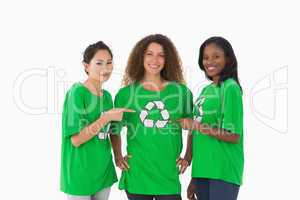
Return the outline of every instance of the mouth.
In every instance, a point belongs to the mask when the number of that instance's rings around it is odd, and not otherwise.
[[[218,68],[216,66],[210,65],[205,67],[207,68],[206,69],[208,72],[212,72],[216,70]]]
[[[110,73],[104,73],[99,75],[102,77],[106,77],[110,76]]]
[[[148,67],[151,69],[159,69],[161,67],[159,65],[149,64],[148,63]]]

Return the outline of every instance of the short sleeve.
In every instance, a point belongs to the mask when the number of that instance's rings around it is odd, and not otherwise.
[[[73,86],[68,92],[66,95],[64,103],[63,113],[62,118],[63,123],[62,126],[63,137],[68,137],[79,133],[82,129],[88,125],[88,122],[85,117],[85,111],[84,100],[83,96],[79,87],[75,87]]]
[[[185,101],[184,100],[183,118],[193,118],[193,95],[189,88],[186,87],[186,91],[183,97]]]
[[[117,121],[119,122],[115,121],[111,122],[111,133],[116,135],[120,135],[122,129],[124,125],[124,119],[121,121]],[[125,103],[126,103],[126,100],[124,96],[122,91],[120,90],[115,97],[114,102],[114,107],[117,108],[123,108]]]
[[[232,133],[241,135],[243,132],[243,110],[242,95],[240,87],[235,83],[229,85],[224,87],[223,96],[223,109],[221,128],[222,128]]]
[[[105,104],[107,104],[107,110],[109,110],[113,108],[113,100],[111,95],[108,91],[104,90],[104,92],[106,96],[105,101],[106,99]]]

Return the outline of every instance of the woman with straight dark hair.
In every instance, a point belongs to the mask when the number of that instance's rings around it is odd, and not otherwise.
[[[237,60],[231,45],[227,40],[221,37],[213,37],[206,40],[200,47],[199,62],[200,69],[204,72],[206,76],[212,83],[206,86],[202,91],[194,106],[193,119],[184,119],[180,120],[182,127],[191,130],[193,134],[189,139],[187,144],[193,148],[188,148],[186,154],[192,156],[192,179],[188,188],[188,199],[195,199],[194,193],[201,200],[233,200],[237,199],[239,188],[242,183],[242,178],[244,162],[243,143],[243,114],[242,89],[238,79]]]
[[[124,112],[131,112],[131,110],[125,109],[113,109],[113,103],[111,95],[108,91],[103,89],[103,83],[107,81],[110,77],[113,69],[113,55],[109,47],[104,42],[100,41],[88,46],[84,52],[83,59],[83,63],[87,78],[83,83],[79,82],[73,84],[66,94],[63,108],[62,119],[62,136],[61,159],[61,175],[60,188],[62,192],[67,193],[67,200],[107,200],[109,196],[111,186],[117,181],[117,177],[112,159],[111,146],[108,136],[109,129],[111,121],[121,121]]]

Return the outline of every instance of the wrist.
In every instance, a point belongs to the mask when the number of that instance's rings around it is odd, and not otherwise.
[[[115,162],[117,162],[121,159],[123,159],[123,156],[120,154],[116,155],[118,156],[115,155]]]
[[[97,129],[96,133],[95,131],[93,135],[97,135],[103,126],[104,127],[108,122],[109,124],[109,122],[106,116],[102,115],[101,116],[96,122]]]
[[[185,155],[183,159],[187,161],[189,164],[190,166],[192,158],[191,155]]]
[[[103,125],[105,125],[111,121],[108,114],[106,113],[105,113],[101,115],[100,119],[99,120],[101,124],[101,121]]]

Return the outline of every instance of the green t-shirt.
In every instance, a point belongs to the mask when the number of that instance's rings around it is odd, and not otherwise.
[[[103,94],[101,97],[93,94],[81,83],[75,83],[67,93],[65,98],[62,117],[62,137],[61,160],[61,182],[60,187],[63,192],[74,195],[92,195],[104,188],[109,187],[114,183],[117,182],[117,178],[114,166],[112,161],[111,146],[109,139],[106,137],[102,137],[107,133],[109,128],[108,125],[100,130],[98,136],[94,137],[79,147],[74,147],[71,142],[71,136],[80,132],[85,127],[99,118],[103,111],[107,111],[113,107],[112,98],[108,91],[103,90]]]
[[[242,184],[242,178],[244,162],[243,143],[243,109],[241,89],[234,79],[227,79],[219,86],[217,86],[213,83],[205,87],[194,105],[194,119],[211,127],[220,127],[232,133],[239,134],[240,136],[239,142],[235,144],[224,142],[210,136],[204,135],[197,131],[193,131],[193,149],[192,172],[192,177],[197,178],[206,178],[217,179],[240,185]]]
[[[177,119],[187,117],[192,117],[192,108],[193,104],[192,95],[190,91],[185,85],[174,82],[170,82],[162,91],[154,91],[146,90],[139,82],[120,89],[115,98],[115,107],[122,107],[132,109],[136,111],[135,113],[125,113],[122,122],[112,124],[112,132],[119,135],[123,126],[127,126],[127,153],[133,156],[128,161],[131,168],[127,171],[123,171],[119,186],[120,189],[125,189],[130,193],[139,194],[154,195],[181,194],[181,187],[179,179],[179,170],[176,166],[176,160],[180,155],[182,148],[182,130],[178,123],[173,122]]]

